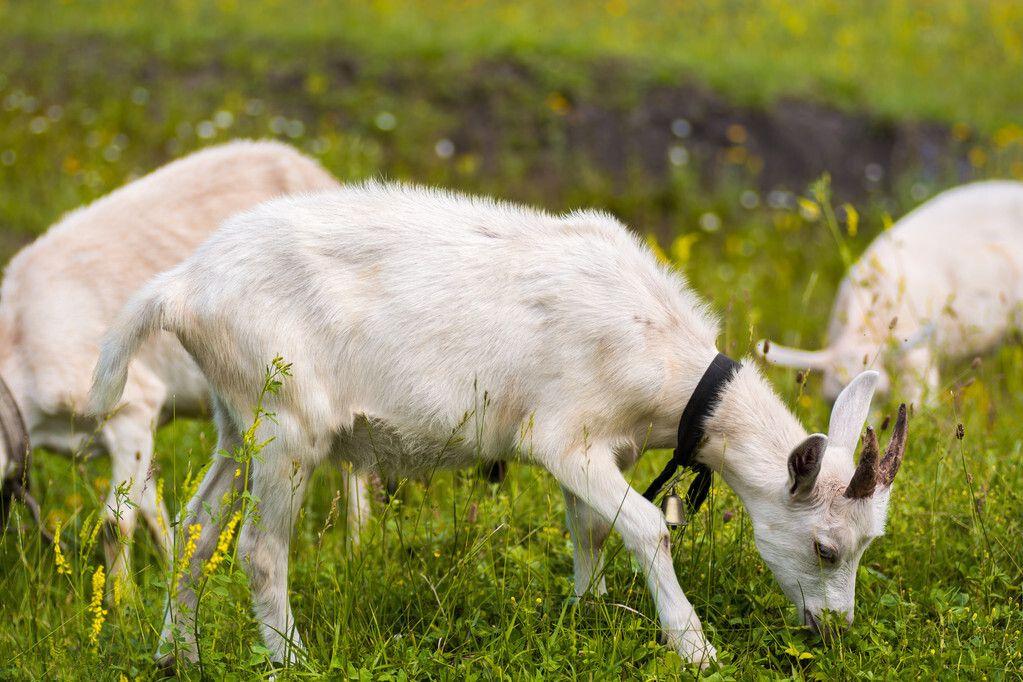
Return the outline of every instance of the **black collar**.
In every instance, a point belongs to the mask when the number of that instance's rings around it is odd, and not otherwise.
[[[716,406],[726,384],[735,376],[742,365],[723,354],[718,353],[702,376],[684,409],[679,422],[677,444],[670,461],[643,493],[644,498],[652,501],[681,466],[696,471],[696,476],[686,494],[688,513],[692,514],[702,505],[709,491],[712,477],[712,470],[704,464],[694,461],[696,451],[704,435],[705,423]]]

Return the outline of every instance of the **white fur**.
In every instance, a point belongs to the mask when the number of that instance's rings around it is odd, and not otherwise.
[[[988,351],[1023,324],[1023,182],[989,181],[971,184],[942,193],[905,216],[872,243],[842,281],[831,316],[826,349],[808,352],[770,344],[765,359],[776,364],[824,371],[824,392],[831,399],[861,370],[872,367],[881,373],[879,390],[890,387],[885,364],[893,370],[909,400],[935,399],[940,382],[937,366],[939,358],[968,358]]]
[[[278,353],[293,364],[293,374],[269,406],[278,416],[259,436],[273,439],[252,471],[252,490],[259,501],[261,522],[246,524],[239,538],[265,640],[278,661],[291,659],[300,644],[287,598],[288,539],[306,479],[328,457],[351,461],[357,469],[407,474],[510,456],[547,468],[564,488],[575,552],[576,592],[603,591],[599,552],[612,524],[643,569],[669,642],[688,660],[706,665],[715,655],[673,571],[668,530],[659,510],[630,487],[618,467],[633,462],[642,446],[672,447],[680,414],[715,352],[718,325],[680,276],[663,268],[627,229],[609,215],[589,211],[556,216],[504,203],[406,186],[370,184],[363,187],[275,201],[231,220],[188,260],[156,279],[129,304],[105,341],[91,398],[100,413],[116,404],[127,363],[138,340],[159,326],[176,334],[201,367],[216,394],[222,438],[235,438],[246,425],[268,361]],[[851,613],[855,565],[866,545],[883,527],[888,502],[838,500],[853,471],[851,451],[829,450],[812,500],[793,500],[788,492],[786,457],[807,435],[750,363],[727,385],[699,457],[721,473],[750,508],[765,557],[803,613],[829,606]],[[195,602],[185,580],[164,629],[165,642],[176,628],[188,638]],[[214,467],[189,507],[216,510],[229,481]],[[812,558],[814,534],[825,534],[843,556],[840,568],[822,570]],[[870,395],[858,392],[846,408],[862,421]],[[211,546],[198,549],[193,559],[200,566]],[[855,418],[836,418],[851,431]]]
[[[105,510],[108,521],[119,525],[121,537],[131,539],[139,512],[156,538],[171,552],[170,525],[164,505],[158,503],[151,473],[154,427],[173,415],[193,415],[206,412],[208,386],[199,370],[171,335],[161,335],[138,347],[139,356],[125,376],[124,398],[117,413],[101,425],[83,413],[102,335],[131,294],[155,274],[184,260],[226,217],[281,194],[337,187],[336,181],[314,161],[285,145],[271,142],[237,142],[202,151],[168,165],[63,218],[44,235],[16,255],[5,270],[0,308],[0,370],[27,422],[31,444],[69,453],[77,452],[96,438],[94,446],[110,453],[113,473]],[[112,534],[105,534],[107,555],[114,572],[124,571],[131,552]],[[118,500],[113,491],[121,484],[130,484],[129,502]],[[8,453],[0,446],[0,474],[8,474]]]

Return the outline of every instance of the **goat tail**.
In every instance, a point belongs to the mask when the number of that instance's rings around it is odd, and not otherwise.
[[[130,362],[148,338],[166,325],[168,295],[167,276],[163,275],[156,278],[134,295],[123,308],[102,341],[100,356],[94,371],[88,406],[89,414],[100,416],[107,414],[116,407],[124,391]]]

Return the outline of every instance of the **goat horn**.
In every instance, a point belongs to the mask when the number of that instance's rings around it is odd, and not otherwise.
[[[907,441],[908,427],[908,417],[906,404],[902,404],[899,409],[898,416],[893,430],[891,439],[886,449],[884,457],[880,463],[878,474],[878,483],[886,487],[891,485],[901,465]]]
[[[878,462],[880,453],[877,437],[872,427],[867,427],[859,462],[847,488],[844,493],[845,497],[853,499],[862,499],[872,496],[878,480]]]

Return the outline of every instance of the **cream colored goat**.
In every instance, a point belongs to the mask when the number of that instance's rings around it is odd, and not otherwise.
[[[156,274],[184,260],[226,217],[276,196],[338,187],[337,181],[318,164],[289,146],[278,143],[243,141],[207,149],[170,164],[70,214],[12,259],[4,275],[0,305],[0,417],[4,441],[0,447],[0,471],[5,481],[5,509],[13,496],[25,500],[37,515],[38,508],[27,491],[26,457],[30,444],[68,453],[105,449],[112,458],[111,486],[105,505],[106,517],[121,533],[105,533],[105,548],[112,573],[125,570],[130,554],[127,540],[132,537],[139,513],[168,554],[172,545],[166,509],[157,498],[152,472],[154,427],[172,416],[206,413],[208,391],[205,379],[172,335],[161,335],[147,344],[129,370],[124,400],[118,411],[102,424],[82,415],[102,336],[131,294]],[[362,507],[349,518],[361,518]],[[349,499],[363,500],[361,492]]]

